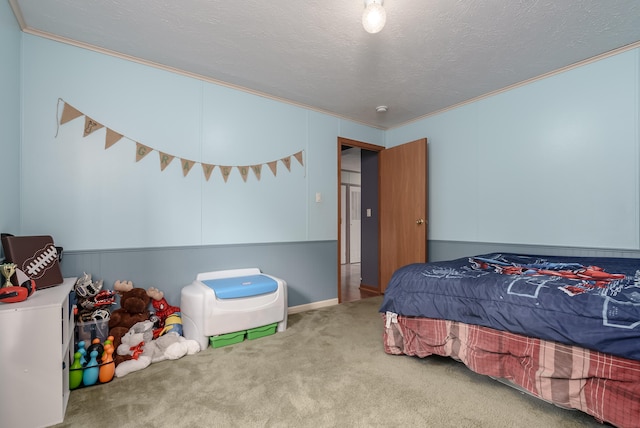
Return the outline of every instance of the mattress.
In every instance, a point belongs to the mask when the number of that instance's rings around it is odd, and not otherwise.
[[[409,265],[399,269],[394,273],[386,290],[381,312],[389,312],[407,317],[421,317],[456,321],[566,344],[634,360],[640,360],[640,260],[624,258],[595,258],[523,255],[504,253],[493,253],[447,261]]]

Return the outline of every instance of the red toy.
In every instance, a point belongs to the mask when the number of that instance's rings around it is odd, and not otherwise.
[[[154,325],[153,336],[154,339],[169,331],[176,324],[176,329],[179,335],[182,335],[182,328],[177,327],[177,323],[181,326],[180,308],[175,306],[169,305],[167,301],[164,297],[164,293],[156,288],[151,286],[147,291],[147,293],[151,299],[151,303],[154,309],[157,320],[156,325]],[[178,319],[170,323],[167,322],[168,318],[175,314],[174,318]]]
[[[36,284],[34,280],[28,278],[26,274],[19,269],[16,269],[15,274],[20,286],[7,286],[0,288],[0,302],[9,303],[14,303],[24,301],[36,291]],[[8,280],[6,284],[9,284]]]

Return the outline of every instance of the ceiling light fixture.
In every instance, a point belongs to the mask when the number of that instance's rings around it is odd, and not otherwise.
[[[383,0],[365,0],[365,9],[362,16],[362,23],[365,30],[369,33],[375,34],[382,30],[386,22],[386,13],[383,7]]]

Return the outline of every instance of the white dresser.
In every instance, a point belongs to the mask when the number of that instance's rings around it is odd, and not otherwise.
[[[63,421],[69,397],[69,356],[73,346],[74,318],[70,305],[69,296],[77,278],[65,278],[63,284],[37,291],[25,301],[17,303],[0,303],[0,383],[0,427],[27,428],[49,426]]]

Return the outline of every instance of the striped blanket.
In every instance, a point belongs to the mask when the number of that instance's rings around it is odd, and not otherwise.
[[[452,320],[580,347],[629,359],[640,361],[640,259],[596,257],[572,257],[525,255],[506,253],[491,253],[470,257],[465,257],[454,260],[412,264],[401,267],[395,271],[386,289],[380,312],[388,311],[407,316]]]
[[[497,378],[505,379],[529,392],[537,397],[562,407],[580,410],[591,415],[601,422],[607,422],[621,428],[640,428],[640,362],[585,349],[464,323],[446,320],[414,317],[404,317],[388,312],[381,315],[385,324],[383,339],[385,353],[423,357],[437,355],[451,357],[462,362],[475,372]]]

